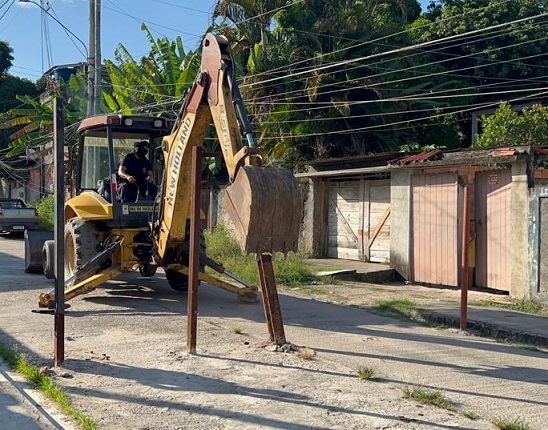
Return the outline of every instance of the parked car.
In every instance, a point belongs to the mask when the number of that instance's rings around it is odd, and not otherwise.
[[[38,225],[38,217],[35,209],[26,207],[25,203],[20,199],[0,199],[0,231],[13,233],[14,232],[22,232],[25,230],[35,230]]]

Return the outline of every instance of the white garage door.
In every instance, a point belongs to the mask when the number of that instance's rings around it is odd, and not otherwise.
[[[328,257],[377,262],[389,262],[390,228],[390,187],[389,180],[361,180],[330,182],[328,189]]]

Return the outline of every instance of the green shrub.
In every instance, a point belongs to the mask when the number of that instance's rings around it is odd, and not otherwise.
[[[36,210],[38,215],[38,226],[39,230],[48,231],[53,231],[54,227],[54,223],[55,201],[54,196],[44,196],[36,206]]]
[[[251,284],[258,284],[258,267],[255,255],[244,256],[237,242],[224,225],[219,224],[212,232],[205,231],[207,255],[214,260],[220,262],[229,271],[240,277]],[[281,253],[275,256],[273,263],[277,285],[293,286],[297,286],[311,283],[317,279],[311,270],[305,263],[302,255],[290,253],[285,259]]]

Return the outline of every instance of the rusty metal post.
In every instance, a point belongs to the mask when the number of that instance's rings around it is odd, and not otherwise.
[[[196,351],[197,324],[198,304],[197,296],[198,294],[199,274],[199,257],[200,219],[201,197],[201,180],[202,148],[195,145],[192,149],[192,174],[191,203],[190,226],[190,242],[189,265],[187,314],[187,352],[195,355]]]
[[[65,306],[64,287],[65,280],[64,277],[64,126],[63,103],[61,96],[56,96],[54,100],[54,122],[55,126],[54,133],[54,153],[55,167],[54,178],[55,214],[54,234],[55,244],[55,264],[54,268],[55,280],[54,337],[54,362],[56,366],[61,365],[64,361]]]
[[[271,341],[280,346],[286,343],[285,335],[279,300],[277,292],[274,273],[271,256],[267,254],[261,254],[258,260],[259,278],[263,299],[263,305]]]
[[[467,326],[467,312],[468,300],[469,278],[469,256],[470,234],[470,190],[468,185],[464,185],[464,191],[462,221],[462,234],[461,265],[461,292],[460,315],[460,330],[466,330]]]

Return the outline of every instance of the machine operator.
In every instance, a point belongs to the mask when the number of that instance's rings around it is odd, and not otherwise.
[[[134,152],[126,155],[123,159],[118,170],[118,174],[120,182],[119,191],[119,195],[122,202],[135,202],[137,199],[154,200],[157,193],[157,187],[152,183],[153,177],[152,165],[147,156],[150,150],[150,143],[147,141],[140,141],[135,143]]]

